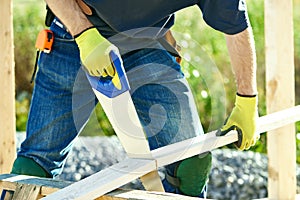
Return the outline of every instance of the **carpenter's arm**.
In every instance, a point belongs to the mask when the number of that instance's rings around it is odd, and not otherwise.
[[[93,26],[82,11],[78,4],[76,0],[45,0],[47,4],[55,15],[60,19],[69,30],[72,35],[76,35],[80,33],[88,28]]]
[[[226,35],[226,40],[229,53],[234,74],[235,74],[237,86],[237,92],[242,95],[253,95],[257,94],[256,75],[256,57],[254,41],[252,29],[253,28],[249,27],[240,33],[233,35]]]

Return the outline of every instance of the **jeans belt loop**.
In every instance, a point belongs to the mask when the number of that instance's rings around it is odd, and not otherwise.
[[[55,18],[53,21],[53,23],[57,25],[59,27],[63,29],[68,32],[69,32],[66,26],[61,23],[60,21]]]

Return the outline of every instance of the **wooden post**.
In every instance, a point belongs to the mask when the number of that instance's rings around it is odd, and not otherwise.
[[[0,149],[0,173],[6,173],[10,172],[14,158],[16,153],[15,136],[15,85],[14,60],[13,41],[12,4],[12,0],[2,0],[1,2],[0,11],[1,15],[0,22],[0,45],[1,49],[0,58],[0,64],[1,62],[0,71],[1,78],[0,87]]]
[[[293,34],[293,0],[265,0],[265,19],[266,75],[267,112],[270,113],[290,107],[294,106],[295,102],[294,59]],[[291,200],[296,198],[296,150],[295,129],[295,125],[292,124],[268,133],[267,147],[268,151],[269,162],[268,171],[269,169],[268,186],[268,199],[280,199]]]

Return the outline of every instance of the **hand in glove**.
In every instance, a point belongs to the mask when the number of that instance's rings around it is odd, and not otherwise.
[[[110,51],[118,52],[118,49],[114,46],[107,40],[100,35],[96,28],[92,28],[85,31],[75,38],[75,40],[79,48],[81,61],[87,72],[92,76],[105,76],[109,75],[109,76],[113,77],[115,73],[115,70],[109,55]]]
[[[259,138],[259,134],[255,134],[256,128],[256,121],[258,116],[257,107],[257,96],[249,97],[241,96],[237,94],[236,97],[235,107],[233,109],[229,117],[225,122],[225,123],[221,129],[217,131],[216,135],[221,136],[225,135],[232,130],[236,130],[238,133],[239,140],[235,143],[236,147],[240,150],[246,150],[255,145],[256,142]]]

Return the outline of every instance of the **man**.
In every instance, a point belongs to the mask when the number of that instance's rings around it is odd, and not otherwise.
[[[76,0],[46,0],[47,4],[56,16],[50,28],[54,33],[55,38],[51,54],[41,54],[39,61],[39,70],[36,77],[28,123],[26,140],[22,144],[11,173],[51,177],[59,175],[74,141],[87,121],[96,103],[94,96],[86,79],[81,64],[86,72],[93,76],[112,77],[116,74],[108,54],[111,50],[120,52],[131,88],[131,95],[140,119],[148,138],[150,148],[153,149],[196,136],[204,133],[202,129],[191,92],[178,63],[175,61],[176,50],[165,42],[165,37],[174,22],[174,12],[189,6],[197,4],[201,10],[206,23],[215,29],[225,33],[228,48],[237,85],[237,93],[235,106],[225,124],[218,132],[218,136],[224,135],[230,130],[234,129],[238,131],[240,139],[236,145],[241,150],[248,149],[253,146],[258,138],[255,134],[257,111],[256,66],[254,44],[251,27],[248,20],[245,2],[241,0],[224,1],[220,0],[157,0],[153,1],[125,0],[80,1]],[[166,167],[166,178],[163,182],[165,191],[200,197],[205,197],[207,182],[211,164],[211,154],[207,153],[180,161]]]

